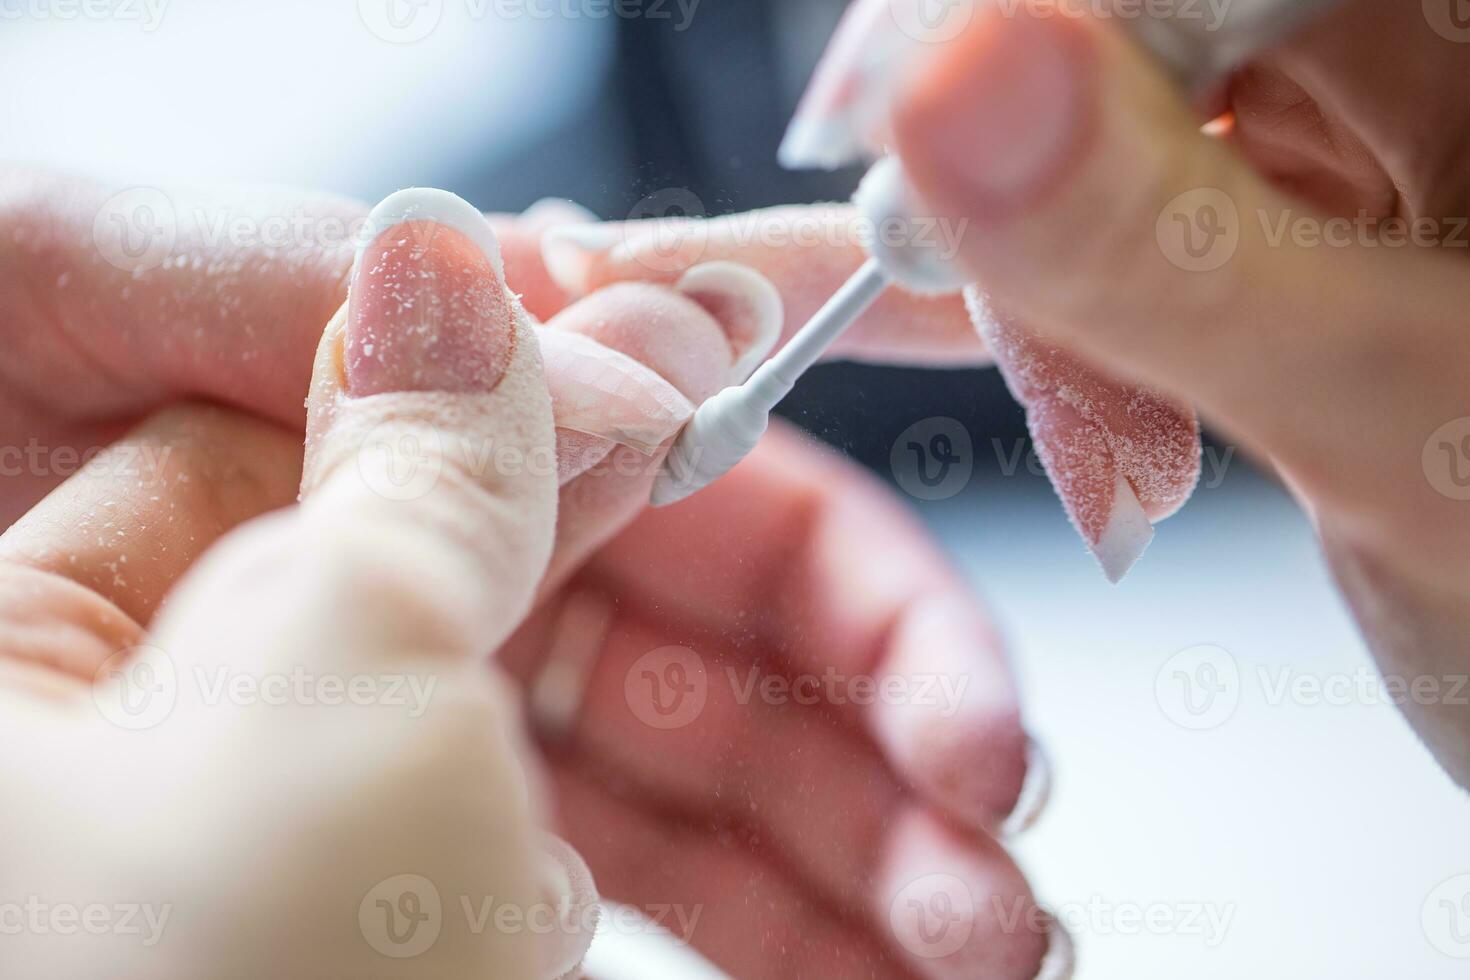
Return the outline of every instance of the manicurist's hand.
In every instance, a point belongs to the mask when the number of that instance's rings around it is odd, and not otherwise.
[[[3,391],[7,441],[43,461],[0,483],[13,514],[66,474],[55,452],[123,440],[0,537],[0,618],[27,724],[72,725],[65,781],[44,788],[63,799],[85,797],[51,831],[40,816],[10,840],[88,839],[95,829],[116,890],[138,892],[157,868],[192,868],[190,895],[248,894],[253,932],[209,920],[225,950],[288,926],[302,938],[327,914],[306,902],[331,896],[291,882],[299,863],[352,906],[332,923],[334,939],[363,942],[359,912],[403,938],[424,900],[378,864],[367,840],[386,835],[382,861],[436,883],[444,918],[434,955],[576,957],[577,931],[525,953],[517,936],[466,933],[461,894],[496,896],[496,906],[584,893],[565,853],[534,830],[538,799],[553,826],[587,859],[602,894],[642,908],[735,975],[983,976],[1028,980],[1065,970],[1065,940],[1037,908],[1004,837],[1024,826],[1044,794],[1044,768],[1029,745],[1001,642],[957,573],[872,479],[786,430],[725,480],[680,506],[645,513],[662,448],[651,453],[548,419],[524,370],[532,346],[474,250],[449,234],[399,236],[409,258],[390,254],[366,262],[352,305],[321,332],[345,299],[352,249],[310,240],[266,248],[204,234],[225,216],[316,215],[315,228],[362,220],[352,202],[168,197],[181,219],[166,260],[130,269],[95,220],[111,194],[68,179],[13,174],[6,186],[0,328],[25,354]],[[574,301],[540,257],[544,230],[586,218],[561,205],[494,219],[506,283],[546,331],[560,331],[627,357],[657,376],[617,411],[668,402],[659,384],[696,403],[743,374],[778,338],[761,277],[709,265],[659,281],[609,283]],[[975,360],[983,354],[959,301],[885,300],[847,350],[871,358]],[[391,705],[239,705],[217,692],[225,679],[304,673],[418,677],[394,690]],[[165,655],[179,680],[176,708],[141,734],[110,722],[124,694],[139,695]],[[818,287],[780,262],[751,262],[773,282],[797,321]],[[471,666],[465,643],[498,659],[526,692],[518,706]],[[38,846],[25,873],[49,881],[57,867],[83,875],[93,851],[78,851],[75,866]],[[277,887],[306,889],[277,919],[266,905]],[[302,507],[291,506],[301,482],[305,392],[310,416]],[[520,727],[544,750],[527,763],[514,751]],[[553,393],[579,365],[547,359]],[[702,685],[697,699],[669,686],[679,669]],[[549,542],[546,482],[561,485]],[[193,822],[149,838],[164,817]]]
[[[953,38],[917,40],[911,70],[884,80],[862,75],[852,54],[874,43],[833,50],[827,79],[893,86],[892,109],[883,128],[925,204],[967,226],[959,254],[997,314],[990,346],[1020,392],[1050,384],[1027,346],[1059,347],[1111,374],[1184,396],[1227,433],[1279,467],[1316,519],[1329,560],[1384,671],[1448,682],[1466,671],[1470,623],[1470,242],[1466,208],[1470,200],[1470,36],[1451,2],[1416,4],[1347,0],[1284,47],[1239,69],[1202,109],[1190,106],[1123,30],[1124,18],[1093,19],[1029,3],[1008,11],[979,5]],[[1470,786],[1470,715],[1457,705],[1409,700],[1410,722],[1458,782]],[[875,30],[901,30],[872,0],[852,17]],[[1202,119],[1221,114],[1225,140],[1200,132]]]

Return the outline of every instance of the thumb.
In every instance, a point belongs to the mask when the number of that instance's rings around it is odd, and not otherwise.
[[[550,557],[555,525],[557,476],[551,403],[531,325],[504,281],[495,237],[478,211],[446,192],[414,190],[393,195],[375,209],[354,267],[349,302],[328,327],[319,349],[311,392],[304,500],[299,510],[249,523],[228,536],[186,577],[157,623],[152,658],[166,665],[179,706],[157,731],[157,751],[210,759],[209,766],[162,765],[158,770],[205,774],[164,788],[205,798],[203,826],[246,827],[274,858],[241,879],[290,883],[291,907],[282,911],[278,889],[244,889],[233,912],[242,936],[272,935],[281,941],[218,951],[250,966],[250,975],[403,975],[399,958],[412,956],[415,977],[534,977],[561,973],[584,952],[591,931],[580,918],[551,934],[457,913],[510,907],[526,917],[589,904],[590,881],[556,852],[543,862],[563,870],[537,876],[535,820],[545,804],[521,737],[513,695],[481,659],[523,619]]]
[[[1202,134],[1185,100],[1142,50],[1104,21],[1035,12],[1027,5],[1013,17],[998,10],[976,18],[906,82],[893,115],[894,140],[916,194],[937,211],[967,221],[960,257],[996,307],[1108,373],[1188,396],[1207,416],[1253,450],[1278,462],[1322,511],[1346,514],[1385,543],[1412,541],[1417,548],[1454,559],[1437,528],[1449,517],[1445,501],[1423,478],[1422,448],[1430,433],[1464,413],[1461,401],[1463,278],[1460,263],[1436,248],[1381,248],[1374,233],[1331,239],[1336,224],[1270,185],[1220,142]],[[1304,223],[1317,230],[1315,238],[1296,233]]]
[[[556,510],[557,466],[552,412],[539,350],[529,319],[505,284],[496,237],[476,210],[447,192],[416,189],[393,195],[373,210],[353,275],[348,304],[328,328],[319,349],[310,398],[302,521],[336,544],[355,539],[386,594],[369,618],[401,623],[402,606],[434,595],[432,621],[454,632],[446,641],[479,653],[498,645],[527,611],[552,549]],[[369,626],[362,642],[398,632]]]

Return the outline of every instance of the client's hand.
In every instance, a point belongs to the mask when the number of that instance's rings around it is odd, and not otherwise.
[[[390,227],[367,247],[352,285],[351,311],[333,321],[322,341],[310,401],[313,423],[302,503],[261,517],[292,498],[302,469],[301,435],[232,409],[185,404],[154,414],[57,489],[0,538],[0,812],[0,892],[9,897],[0,973],[60,978],[331,977],[553,977],[575,969],[589,941],[595,896],[577,856],[536,829],[541,783],[526,778],[514,697],[484,664],[483,651],[503,641],[528,612],[554,546],[556,467],[476,467],[460,448],[488,441],[531,459],[554,443],[551,405],[533,329],[474,237],[428,220]],[[370,450],[412,439],[437,478],[404,486],[391,455]],[[367,337],[378,346],[374,358],[351,357]],[[209,553],[176,582],[190,560],[211,543]]]
[[[1031,762],[1005,657],[982,612],[919,529],[865,477],[790,435],[778,435],[724,482],[675,509],[646,515],[613,540],[644,509],[659,458],[558,429],[563,484],[550,570],[536,615],[504,649],[504,662],[529,685],[537,730],[548,745],[564,830],[594,866],[602,893],[640,905],[738,975],[981,976],[1030,980],[1052,936],[1022,877],[990,832],[1023,822],[1045,777]],[[287,214],[311,227],[362,218],[356,204],[308,199],[193,204],[172,196],[181,227],[165,261],[134,271],[107,260],[117,244],[96,219],[107,194],[73,182],[12,175],[0,188],[0,337],[25,353],[4,390],[3,443],[29,450],[1,486],[14,513],[63,473],[67,449],[99,444],[164,404],[202,396],[245,411],[178,409],[139,431],[137,460],[199,461],[189,480],[127,499],[106,483],[77,481],[52,500],[76,497],[62,517],[32,516],[5,535],[4,553],[96,610],[72,638],[93,654],[71,673],[84,675],[146,626],[183,622],[191,586],[159,613],[160,597],[214,536],[293,497],[297,475],[254,460],[300,459],[301,404],[322,325],[341,304],[352,252],[311,242],[274,247],[201,237],[200,231]],[[541,231],[564,216],[541,207],[519,220],[495,219],[509,285],[550,329],[574,331],[648,364],[695,402],[718,390],[766,337],[739,296],[635,282],[602,289],[571,305],[540,262]],[[855,349],[872,356],[975,359],[981,353],[961,304],[891,297],[863,327]],[[453,599],[468,581],[444,581],[450,562],[397,594],[349,604],[376,623],[377,605]],[[820,286],[810,277],[767,268],[798,320]],[[263,628],[242,598],[218,641],[245,642]],[[317,592],[272,568],[253,579],[253,588],[294,588],[303,614]],[[687,702],[648,679],[674,680],[680,669],[703,693]],[[487,650],[516,624],[507,616],[478,637]],[[140,517],[125,523],[106,515],[124,498]],[[314,499],[303,513],[346,527]],[[449,880],[444,918],[461,914]],[[807,260],[832,265],[825,251],[806,249]]]

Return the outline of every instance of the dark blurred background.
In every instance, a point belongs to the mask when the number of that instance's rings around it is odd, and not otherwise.
[[[607,218],[623,217],[644,197],[674,188],[688,189],[714,214],[792,203],[848,199],[862,174],[861,167],[835,172],[791,172],[776,164],[776,148],[806,82],[845,5],[844,0],[704,0],[687,22],[651,17],[617,19],[614,54],[594,102],[524,151],[492,168],[468,167],[454,186],[469,189],[477,198],[522,207],[547,194],[570,196]],[[779,412],[886,475],[892,443],[909,424],[934,416],[955,417],[982,446],[997,438],[1007,447],[1024,435],[1024,419],[993,370],[922,370],[833,363],[810,373]],[[998,464],[994,453],[981,453],[976,465]]]

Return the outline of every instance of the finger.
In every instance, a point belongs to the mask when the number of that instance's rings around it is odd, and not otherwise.
[[[780,330],[783,316],[770,284],[758,274],[726,263],[697,266],[670,288],[648,283],[617,283],[568,308],[547,326],[588,336],[650,367],[695,403],[744,378],[770,350]],[[650,455],[625,446],[583,441],[587,471],[563,487],[556,550],[544,590],[548,592],[646,507],[652,487],[667,450],[666,445]]]
[[[1466,124],[1466,107],[1470,102],[1470,53],[1466,49],[1463,23],[1455,21],[1453,4],[1405,4],[1344,3],[1331,17],[1320,18],[1299,34],[1272,59],[1321,106],[1320,115],[1341,123],[1393,175],[1373,182],[1386,185],[1390,200],[1401,194],[1411,214],[1447,217],[1465,214],[1467,186],[1451,175],[1463,174],[1464,150],[1459,137]],[[1375,56],[1374,52],[1392,49],[1402,57],[1387,59]]]
[[[533,659],[517,645],[543,649],[554,641],[596,650],[574,720],[551,744],[591,772],[613,774],[659,806],[697,821],[713,820],[745,826],[826,902],[855,916],[868,914],[866,888],[889,858],[890,828],[921,801],[893,772],[845,706],[880,702],[897,713],[923,704],[929,694],[888,688],[880,695],[876,683],[831,672],[788,679],[777,651],[758,643],[733,644],[713,633],[659,622],[649,610],[624,598],[597,634],[570,637],[559,609],[537,629],[521,631],[505,653],[507,662],[522,665]],[[933,640],[948,622],[932,621],[907,627],[903,645]],[[579,582],[576,603],[598,601],[614,609],[612,597]],[[969,765],[983,771],[988,758],[976,753]],[[810,820],[814,808],[828,815],[822,821]],[[948,700],[938,710],[958,710],[960,706]]]
[[[792,876],[758,836],[734,828],[712,836],[705,821],[693,822],[651,808],[632,791],[611,789],[594,769],[557,769],[559,807],[570,838],[588,855],[606,894],[640,906],[674,910],[662,923],[735,977],[823,976],[960,978],[965,977],[1029,980],[1037,975],[1048,936],[1028,926],[1029,890],[1012,862],[991,842],[961,840],[920,813],[898,820],[889,844],[891,861],[877,880],[854,885],[853,898],[865,906],[857,916],[813,896],[799,876]],[[919,922],[913,901],[923,905],[937,886],[947,889],[946,917]],[[1020,917],[1009,927],[996,912],[1001,909],[1020,909]]]
[[[777,657],[776,673],[820,679],[829,674],[915,695],[831,706],[850,726],[870,733],[900,778],[968,826],[998,827],[1014,812],[1028,776],[1027,745],[1014,686],[1000,640],[958,577],[911,519],[854,467],[778,428],[738,469],[684,505],[646,513],[598,555],[588,574],[623,600],[657,612],[678,628],[722,646],[729,635]]]
[[[1448,501],[1425,484],[1421,458],[1425,439],[1447,420],[1465,415],[1456,379],[1470,360],[1470,340],[1455,325],[1466,288],[1456,262],[1431,250],[1314,247],[1271,234],[1272,221],[1312,212],[1264,184],[1217,143],[1199,134],[1189,110],[1144,56],[1101,23],[1067,16],[1006,18],[987,13],[941,50],[907,91],[896,117],[898,147],[918,193],[939,211],[971,219],[961,255],[996,305],[1114,375],[1189,395],[1204,411],[1255,450],[1279,461],[1320,505],[1346,513],[1378,547],[1398,554],[1410,548],[1440,562],[1458,563],[1470,530],[1446,535]]]
[[[314,378],[301,513],[286,526],[236,535],[234,561],[227,554],[208,557],[178,605],[191,608],[172,617],[173,629],[187,637],[209,614],[235,620],[294,595],[313,597],[305,604],[290,598],[291,613],[311,620],[282,642],[283,656],[354,656],[369,662],[438,653],[475,654],[499,642],[523,617],[550,554],[555,512],[555,462],[550,405],[532,325],[504,285],[493,234],[483,219],[445,192],[411,191],[392,196],[374,210],[371,238],[356,266],[351,302],[323,335]],[[290,549],[279,576],[260,581],[247,579],[275,546]],[[269,622],[250,629],[249,634],[288,627]],[[245,591],[227,598],[223,582]]]
[[[977,290],[969,290],[972,313],[1012,393],[1025,409],[1035,448],[1072,521],[1111,582],[1118,583],[1141,555],[1153,537],[1153,524],[1173,514],[1185,503],[1198,481],[1202,438],[1193,411],[1141,386],[1111,381],[1065,350],[1036,337],[1006,317],[989,312]]]
[[[352,913],[377,881],[417,874],[448,896],[490,895],[525,910],[542,898],[535,867],[534,792],[528,786],[512,703],[483,663],[483,651],[508,634],[525,614],[551,551],[557,487],[551,405],[532,325],[503,281],[494,235],[477,211],[445,192],[411,191],[393,195],[375,208],[353,278],[348,310],[324,333],[310,406],[308,455],[302,507],[251,523],[227,537],[187,575],[158,620],[142,663],[192,681],[221,666],[271,677],[327,678],[348,692],[396,677],[420,693],[414,711],[388,696],[333,701],[291,696],[280,704],[210,700],[207,683],[180,683],[169,725],[179,744],[253,774],[253,797],[262,811],[299,798],[315,829],[283,840],[277,855],[309,888],[278,911],[293,932],[283,947],[253,954],[262,975],[290,971],[280,960],[341,941],[345,954],[337,968],[364,977],[393,972],[370,946],[352,941]],[[415,961],[427,976],[533,975],[546,950],[540,935],[488,929],[446,916],[443,935]],[[414,441],[432,479],[404,482],[390,448]],[[489,442],[521,462],[479,466],[477,449]],[[241,817],[210,814],[226,827]]]
[[[757,853],[748,837],[714,836],[608,788],[586,773],[561,767],[554,773],[563,831],[588,859],[605,895],[638,908],[681,941],[688,943],[730,976],[751,978],[817,976],[896,978],[913,976],[866,924],[856,924],[815,899],[778,864]]]
[[[520,295],[522,305],[530,315],[542,322],[547,321],[576,298],[565,291],[551,278],[542,259],[542,240],[553,228],[596,222],[596,216],[584,207],[564,199],[545,198],[518,215],[492,214],[486,215],[500,242],[507,284]]]
[[[109,601],[130,618],[146,626],[168,590],[206,548],[227,531],[257,515],[293,503],[301,476],[300,438],[275,425],[215,406],[185,405],[159,412],[97,456],[0,536],[0,560],[72,580]]]
[[[123,189],[12,166],[0,169],[0,320],[0,333],[13,351],[24,351],[25,372],[4,377],[14,410],[44,410],[45,418],[77,421],[138,416],[178,397],[202,397],[225,402],[299,429],[305,420],[302,405],[321,328],[347,296],[347,278],[367,208],[355,201],[327,195],[259,188],[235,196],[144,187]],[[588,212],[563,201],[534,208],[522,218],[498,214],[493,223],[502,236],[508,281],[540,316],[549,316],[566,301],[549,279],[539,257],[541,235],[553,226],[589,218]]]
[[[137,646],[165,594],[200,554],[233,526],[294,501],[301,463],[299,439],[271,424],[225,409],[207,406],[184,406],[159,413],[90,461],[0,537],[0,655],[25,665],[56,671],[89,684],[112,656]]]
[[[733,261],[756,269],[777,287],[786,310],[785,338],[795,332],[867,258],[862,244],[872,232],[854,209],[841,204],[804,207],[786,207],[687,222],[637,222],[563,227],[546,237],[544,253],[549,273],[570,292],[584,294],[613,281],[640,280],[671,283],[694,265],[715,261]],[[985,358],[959,297],[920,297],[895,288],[884,294],[834,345],[832,356],[926,364],[977,363]],[[926,247],[953,249],[955,230],[938,223],[922,232],[933,237]]]
[[[341,302],[352,257],[351,230],[365,212],[360,205],[340,198],[262,191],[238,200],[142,187],[120,192],[86,181],[11,168],[0,174],[0,251],[1,255],[0,324],[16,350],[25,350],[25,373],[6,378],[8,387],[55,418],[78,419],[139,415],[176,396],[208,396],[299,427],[313,349],[323,325]],[[264,233],[289,218],[298,230],[277,241]]]

